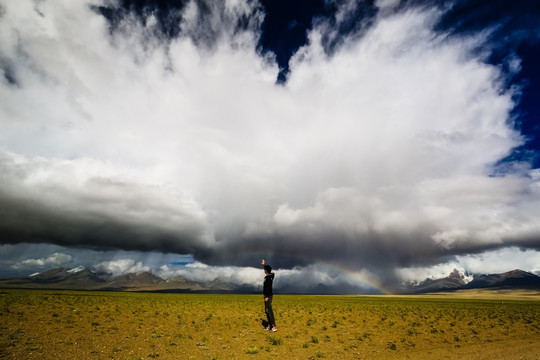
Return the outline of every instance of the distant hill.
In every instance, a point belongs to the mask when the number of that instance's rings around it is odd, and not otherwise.
[[[66,287],[76,289],[91,289],[98,288],[107,281],[107,274],[99,273],[83,267],[79,267],[72,269],[63,269],[65,268],[55,269],[33,276],[32,281],[39,284],[54,284],[61,283]]]
[[[537,290],[540,289],[540,277],[531,273],[517,269],[515,270],[500,274],[481,275],[475,276],[473,280],[462,288],[468,289],[473,288],[496,288],[507,289],[511,288],[528,289],[533,289]]]
[[[405,293],[414,293],[416,294],[430,292],[436,292],[467,289],[527,289],[540,290],[540,277],[531,273],[516,269],[515,270],[499,274],[491,274],[473,275],[472,281],[467,281],[464,274],[455,269],[448,277],[437,279],[427,279],[417,284],[408,284],[404,290]]]
[[[181,276],[165,280],[149,272],[133,273],[117,276],[107,273],[95,271],[81,266],[73,269],[61,268],[56,268],[26,277],[0,279],[0,288],[56,289],[71,290],[133,291],[166,292],[194,292],[217,293],[260,293],[261,289],[247,284],[239,285],[218,280],[202,283],[191,281]],[[520,270],[515,270],[500,274],[487,274],[468,276],[457,270],[453,270],[447,277],[439,279],[427,279],[419,283],[406,284],[400,293],[415,294],[472,289],[517,289],[540,290],[540,276]],[[275,289],[275,293],[320,294],[350,294],[379,293],[374,288],[373,292],[350,285],[339,284],[331,286],[320,284],[314,287],[296,286],[287,286]]]
[[[96,271],[82,267],[78,267],[73,269],[59,268],[52,269],[41,273],[34,274],[28,277],[0,279],[0,287],[16,288],[45,289],[84,290],[127,291],[166,291],[170,290],[179,291],[200,291],[206,289],[199,284],[187,280],[181,277],[177,277],[167,281],[148,272],[126,274],[114,277],[110,274]]]
[[[4,287],[23,288],[50,288],[61,289],[84,290],[91,290],[98,289],[106,283],[107,279],[107,274],[102,273],[98,273],[83,267],[78,267],[73,269],[59,268],[52,269],[44,272],[31,275],[29,277],[19,278],[0,279],[0,286]]]
[[[448,277],[437,279],[427,279],[417,284],[409,284],[406,289],[406,292],[415,293],[435,292],[448,290],[455,289],[465,286],[468,282],[465,275],[455,268],[449,275]]]
[[[151,287],[155,287],[167,282],[166,281],[148,272],[138,273],[132,273],[121,275],[117,277],[113,278],[104,284],[102,290],[109,290],[120,291],[125,290],[138,289],[150,286]]]

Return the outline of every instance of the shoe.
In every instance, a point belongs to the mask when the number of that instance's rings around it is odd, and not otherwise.
[[[272,329],[270,328],[272,327],[268,326],[264,328],[265,331],[269,331]]]
[[[275,326],[273,326],[271,330],[274,332],[277,332],[277,327]]]

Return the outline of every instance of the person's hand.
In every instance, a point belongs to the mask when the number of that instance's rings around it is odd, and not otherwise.
[[[265,265],[265,261],[263,258],[261,264],[264,265]]]
[[[265,300],[264,301],[266,302],[270,299],[267,297],[263,299]]]

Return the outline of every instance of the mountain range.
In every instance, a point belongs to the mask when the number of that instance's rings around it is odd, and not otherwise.
[[[248,284],[240,285],[215,280],[207,283],[194,282],[180,276],[165,280],[149,272],[133,273],[116,276],[82,267],[72,269],[62,268],[56,268],[24,277],[0,279],[0,288],[56,289],[73,290],[130,291],[171,292],[201,292],[224,293],[258,293],[262,290]],[[525,289],[540,290],[540,277],[531,273],[520,270],[515,270],[499,274],[486,274],[467,276],[456,269],[446,277],[438,279],[427,279],[419,283],[413,283],[405,284],[400,294],[419,294],[433,292],[450,291],[472,289]],[[330,287],[321,284],[311,289],[302,290],[301,293],[320,294],[348,294],[361,293],[361,289],[356,289],[350,286],[342,287]],[[294,293],[293,289],[285,287],[275,289],[281,293]]]
[[[209,289],[203,285],[188,280],[180,276],[169,280],[165,280],[149,272],[135,273],[130,273],[118,276],[113,276],[108,273],[100,272],[83,267],[72,268],[74,269],[60,268],[56,268],[40,273],[33,274],[27,277],[8,278],[0,279],[0,287],[19,288],[44,289],[85,290],[120,291],[203,291]]]
[[[431,292],[451,291],[473,289],[517,289],[540,290],[540,277],[531,273],[517,269],[512,271],[498,274],[476,274],[471,277],[466,275],[455,268],[447,277],[438,279],[428,279],[416,284],[415,283],[405,284],[404,293],[411,293],[415,294]]]

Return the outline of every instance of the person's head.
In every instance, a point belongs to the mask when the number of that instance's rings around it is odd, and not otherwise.
[[[264,271],[266,274],[270,274],[272,270],[271,266],[269,265],[264,265]]]

